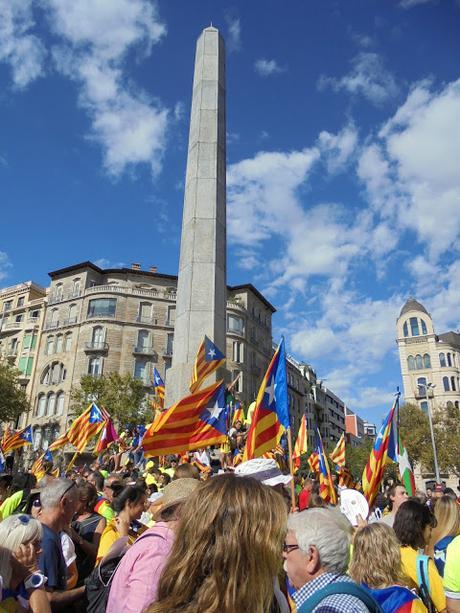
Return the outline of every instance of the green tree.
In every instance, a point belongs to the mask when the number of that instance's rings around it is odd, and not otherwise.
[[[348,444],[346,446],[346,464],[350,471],[355,481],[361,481],[363,470],[367,463],[373,446],[373,439],[366,436],[360,445],[354,447]]]
[[[449,406],[441,410],[435,412],[433,416],[433,423],[439,464],[441,472],[451,472],[460,477],[460,410],[454,406]]]
[[[109,373],[108,375],[97,377],[86,375],[82,376],[79,385],[71,390],[72,408],[77,415],[82,413],[93,400],[99,406],[105,408],[118,425],[137,424],[144,423],[152,417],[150,409],[145,407],[145,390],[142,382],[129,374],[123,375],[116,373]]]
[[[5,361],[0,358],[0,422],[4,422],[16,419],[20,414],[29,410],[30,405],[25,390],[19,385],[19,379],[20,371],[12,367]]]

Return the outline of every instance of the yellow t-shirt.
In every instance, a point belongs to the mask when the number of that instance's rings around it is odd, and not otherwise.
[[[96,563],[99,563],[104,556],[108,553],[111,547],[121,536],[118,530],[115,520],[111,520],[106,526],[101,536],[98,549]]]
[[[444,568],[444,588],[448,597],[456,600],[460,600],[460,536],[457,536],[447,547],[445,567]]]
[[[437,610],[441,611],[446,608],[446,597],[444,591],[442,580],[434,563],[430,558],[428,565],[428,570],[430,590],[430,596]],[[415,586],[417,586],[417,572],[416,561],[418,552],[410,547],[401,547],[401,557],[405,574],[414,582]]]

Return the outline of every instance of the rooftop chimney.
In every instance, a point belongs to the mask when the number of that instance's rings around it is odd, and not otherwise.
[[[141,270],[141,265],[138,263],[132,263],[131,268],[133,270]]]
[[[152,273],[157,273],[157,267],[158,266],[152,265],[149,270]]]

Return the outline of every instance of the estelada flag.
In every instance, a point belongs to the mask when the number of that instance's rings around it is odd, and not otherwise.
[[[354,481],[351,473],[348,467],[344,466],[339,468],[338,473],[338,482],[340,487],[351,489],[355,489],[356,485]]]
[[[158,399],[159,408],[164,408],[165,389],[165,385],[163,380],[158,370],[154,367],[153,379],[153,383],[154,391]]]
[[[7,453],[18,449],[24,446],[32,443],[32,438],[33,434],[31,424],[22,429],[9,434],[5,442],[2,446],[3,453]]]
[[[311,472],[316,473],[320,472],[319,471],[319,459],[317,451],[313,451],[310,455],[307,461],[310,467]]]
[[[308,445],[306,415],[307,414],[303,414],[300,424],[298,433],[292,457],[296,468],[299,469],[301,461],[301,455],[306,454]]]
[[[36,478],[39,482],[45,474],[44,461],[53,462],[53,458],[52,454],[49,449],[36,459],[31,468],[30,471]]]
[[[161,414],[150,427],[145,434],[143,440],[144,453],[146,457],[177,454],[223,443],[227,440],[227,410],[225,402],[225,389],[222,380],[208,387],[182,399]]]
[[[206,335],[200,346],[196,357],[189,388],[192,394],[198,390],[202,385],[207,376],[219,368],[225,361],[225,356]]]
[[[67,440],[73,445],[74,445],[79,453],[83,452],[89,440],[98,434],[104,426],[106,419],[110,417],[104,409],[101,409],[93,402],[72,424],[67,432]]]
[[[319,429],[317,429],[317,451],[319,463],[319,481],[320,485],[319,490],[319,494],[324,501],[335,505],[337,502],[337,497],[333,483],[329,465],[324,449]]]
[[[258,457],[275,448],[279,442],[284,429],[290,428],[287,389],[286,361],[284,345],[284,339],[282,339],[274,354],[262,381],[257,397],[254,412],[249,429],[244,454],[244,461]]]
[[[335,448],[329,456],[332,461],[336,466],[341,467],[345,466],[345,433],[343,433],[339,439]]]
[[[60,436],[53,442],[49,445],[49,449],[50,451],[54,451],[63,447],[69,442],[67,438],[67,432],[65,432]]]
[[[232,426],[234,426],[237,421],[244,423],[244,410],[240,402],[239,401],[235,403],[232,420]]]

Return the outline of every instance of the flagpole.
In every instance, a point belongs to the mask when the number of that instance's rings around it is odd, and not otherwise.
[[[73,468],[79,452],[77,451],[76,451],[73,456],[68,465],[65,472],[67,472]]]
[[[293,451],[292,446],[292,442],[291,427],[287,428],[288,452],[289,470],[292,477],[290,484],[291,496],[291,511],[294,512],[296,508],[295,497],[294,475],[293,468],[292,455]]]

